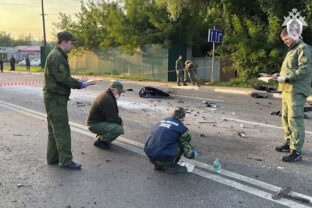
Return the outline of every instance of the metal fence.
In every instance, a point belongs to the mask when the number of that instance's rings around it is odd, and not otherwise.
[[[168,81],[168,49],[163,48],[155,46],[151,47],[144,47],[140,50],[136,50],[133,55],[130,55],[120,52],[119,48],[112,48],[95,52],[91,51],[83,51],[83,53],[79,55],[79,54],[70,56],[69,63],[73,72],[78,72],[87,74],[102,75],[113,75],[130,76],[141,77],[153,80],[162,81]]]

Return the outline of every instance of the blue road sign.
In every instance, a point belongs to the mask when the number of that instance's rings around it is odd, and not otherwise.
[[[223,43],[222,42],[222,37],[223,39],[222,32],[223,31],[219,30],[213,29],[209,29],[208,43],[209,42]]]

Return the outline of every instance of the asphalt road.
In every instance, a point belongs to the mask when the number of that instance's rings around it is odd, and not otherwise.
[[[124,88],[133,90],[122,95],[118,102],[120,113],[126,127],[124,136],[114,143],[112,150],[106,151],[95,148],[92,143],[94,135],[87,131],[84,125],[92,100],[109,86],[110,81],[98,81],[96,85],[80,90],[73,90],[68,107],[70,120],[72,125],[72,148],[75,161],[82,163],[83,169],[79,171],[70,171],[46,164],[46,151],[47,127],[42,96],[42,76],[2,73],[0,77],[0,141],[0,198],[0,207],[302,207],[311,206],[291,199],[272,200],[270,195],[282,187],[289,186],[299,195],[312,200],[312,181],[311,177],[312,155],[311,149],[312,119],[306,119],[306,141],[303,153],[303,161],[289,164],[281,161],[282,154],[274,151],[274,146],[282,143],[283,133],[279,116],[271,116],[270,112],[280,110],[282,102],[278,99],[257,99],[247,96],[212,92],[208,90],[172,89],[163,85],[159,89],[170,92],[170,99],[143,99],[138,96],[138,91],[144,85],[151,85],[152,83],[139,84],[124,80]],[[142,148],[154,125],[160,120],[168,116],[176,105],[186,108],[188,112],[185,123],[192,133],[192,142],[199,154],[194,172],[181,175],[170,175],[155,171],[143,153]],[[211,165],[217,157],[222,165],[222,174],[214,174],[211,170]],[[216,108],[206,107],[205,101],[214,104]],[[239,137],[238,132],[243,132],[247,138]],[[13,86],[3,86],[4,83],[14,83]],[[308,116],[312,117],[312,112],[306,112]]]

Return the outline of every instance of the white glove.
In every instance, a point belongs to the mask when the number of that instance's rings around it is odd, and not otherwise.
[[[279,73],[275,73],[271,76],[274,78],[276,78],[280,76]]]
[[[276,80],[280,83],[285,83],[286,78],[284,77],[279,76],[279,78],[278,76]]]

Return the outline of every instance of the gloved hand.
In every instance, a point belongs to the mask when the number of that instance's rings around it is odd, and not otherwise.
[[[82,83],[82,85],[81,89],[86,88],[86,84],[84,82],[80,82]]]
[[[279,73],[275,73],[271,76],[276,79],[280,76]]]
[[[280,83],[286,83],[284,82],[288,83],[289,81],[289,79],[288,78],[279,76],[279,78],[278,76],[276,80]]]
[[[198,156],[198,152],[194,150],[194,158],[197,158]]]

